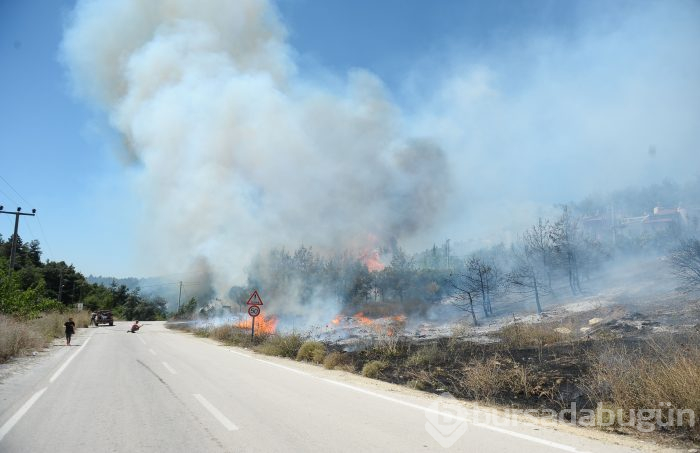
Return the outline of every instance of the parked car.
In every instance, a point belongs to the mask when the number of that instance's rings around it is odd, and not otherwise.
[[[111,310],[101,310],[94,313],[91,319],[91,321],[95,326],[99,326],[101,324],[108,324],[109,326],[113,326],[113,316]]]

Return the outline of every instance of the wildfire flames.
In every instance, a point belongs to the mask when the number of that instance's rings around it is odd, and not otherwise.
[[[274,316],[270,316],[266,317],[262,312],[255,320],[255,332],[263,334],[270,334],[275,333],[278,322],[278,318]],[[251,329],[251,319],[247,319],[239,322],[235,324],[235,327],[247,329]]]
[[[370,272],[377,272],[382,271],[386,267],[384,263],[382,263],[380,258],[379,251],[375,249],[364,253],[360,258],[360,259]]]
[[[402,328],[405,323],[407,316],[403,315],[388,316],[375,319],[369,318],[362,311],[350,316],[337,315],[334,319],[331,320],[330,324],[337,327],[351,327],[354,325],[364,326],[369,328],[379,334],[386,334],[389,336],[393,336],[398,328]]]

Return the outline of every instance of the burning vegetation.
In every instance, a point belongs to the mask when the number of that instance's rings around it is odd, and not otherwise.
[[[320,254],[305,246],[294,251],[275,249],[259,256],[250,268],[248,286],[232,288],[228,296],[240,307],[241,315],[210,312],[194,332],[264,353],[312,362],[437,393],[447,391],[458,397],[521,408],[563,409],[574,403],[581,410],[603,403],[606,408],[637,409],[655,400],[700,412],[696,389],[700,387],[700,301],[697,297],[700,282],[692,278],[698,268],[697,224],[690,221],[646,235],[623,229],[613,221],[609,230],[588,231],[582,209],[572,204],[555,219],[538,221],[510,247],[501,245],[460,256],[456,243],[410,255],[398,247],[377,248],[376,256],[359,253]],[[256,320],[256,338],[249,338],[250,321],[241,314],[252,287],[265,296],[267,312]],[[689,439],[700,440],[696,426],[683,425],[660,430]],[[372,270],[374,261],[387,264]],[[625,427],[617,424],[610,429],[625,431]]]

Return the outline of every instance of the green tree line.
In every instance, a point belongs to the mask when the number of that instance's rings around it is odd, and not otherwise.
[[[68,264],[64,261],[41,261],[42,251],[39,241],[24,242],[18,235],[17,240],[14,266],[10,270],[10,258],[12,242],[12,235],[6,240],[0,234],[0,313],[26,318],[34,317],[43,312],[54,310],[62,311],[79,303],[83,303],[83,308],[92,311],[107,309],[112,310],[116,317],[129,320],[136,319],[147,320],[164,319],[167,315],[166,300],[159,296],[149,297],[143,296],[138,288],[129,289],[126,285],[117,285],[114,280],[110,286],[88,282],[84,275],[76,270],[72,264]]]

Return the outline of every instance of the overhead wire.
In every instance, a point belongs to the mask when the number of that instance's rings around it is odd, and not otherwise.
[[[17,191],[2,175],[0,175],[0,179],[2,179],[9,188],[22,200],[26,203],[30,205],[32,204]]]
[[[41,239],[43,240],[47,247],[51,256],[51,257],[55,257],[54,253],[47,236],[44,230],[40,220],[37,213],[34,217],[39,225],[40,230],[41,234]],[[18,191],[0,174],[0,179],[23,201],[29,205],[33,207],[33,204],[29,201]],[[3,193],[5,196],[16,204],[19,204],[15,198],[10,196],[0,188],[0,193]],[[35,237],[35,235],[29,223],[26,223],[31,235]]]

